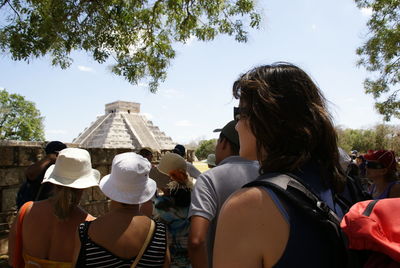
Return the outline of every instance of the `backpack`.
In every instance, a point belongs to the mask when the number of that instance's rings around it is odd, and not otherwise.
[[[267,174],[259,177],[255,180],[243,186],[242,188],[249,187],[263,186],[272,190],[277,194],[279,198],[283,198],[294,207],[313,219],[313,220],[326,234],[327,243],[331,243],[335,258],[326,261],[334,267],[362,267],[364,260],[364,256],[363,255],[348,249],[346,238],[340,227],[340,219],[333,210],[310,189],[304,184],[303,184],[301,179],[292,174]],[[342,198],[339,194],[336,198],[340,199]],[[342,203],[347,206],[345,202]]]
[[[358,202],[369,200],[373,199],[370,193],[365,190],[361,183],[359,178],[351,176],[348,173],[346,176],[346,183],[344,192],[340,193],[335,193],[333,196],[333,201],[341,207],[343,214],[347,213],[352,206]]]
[[[371,200],[358,203],[351,207],[350,211],[345,215],[341,223],[342,230],[348,238],[348,242],[349,248],[357,250],[368,250],[372,251],[366,262],[364,267],[400,267],[400,218],[397,214],[400,210],[400,198],[388,198],[386,199]]]

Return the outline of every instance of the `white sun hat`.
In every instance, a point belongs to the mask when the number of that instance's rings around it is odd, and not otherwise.
[[[112,163],[111,174],[104,176],[100,182],[100,188],[104,194],[112,200],[122,203],[129,204],[141,204],[146,202],[154,196],[156,191],[156,182],[149,177],[149,173],[151,168],[151,163],[145,158],[133,152],[127,152],[115,156]]]
[[[91,162],[91,158],[89,152],[83,149],[75,148],[67,148],[60,151],[55,163],[55,164],[50,166],[46,171],[42,183],[48,182],[54,184],[72,188],[81,189],[97,186],[100,178],[100,172],[97,170],[92,168]]]

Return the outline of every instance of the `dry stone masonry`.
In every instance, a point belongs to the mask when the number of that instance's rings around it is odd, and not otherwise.
[[[122,148],[139,149],[143,147],[149,147],[156,151],[169,150],[173,149],[176,143],[156,126],[149,120],[144,115],[140,114],[140,103],[117,101],[105,105],[105,114],[99,117],[72,142],[82,147],[89,148]]]
[[[0,141],[0,233],[0,256],[7,254],[7,239],[10,226],[16,214],[16,206],[15,202],[17,193],[20,186],[25,179],[25,172],[26,168],[35,162],[43,158],[45,154],[44,149],[45,143],[35,142]],[[99,170],[102,177],[110,173],[112,161],[115,155],[132,150],[127,148],[84,148],[89,151],[92,160],[92,164],[94,168]],[[102,193],[98,187],[93,187],[84,191],[81,204],[88,212],[95,216],[103,215],[108,209],[108,200]],[[67,144],[68,147],[79,147],[74,144]]]

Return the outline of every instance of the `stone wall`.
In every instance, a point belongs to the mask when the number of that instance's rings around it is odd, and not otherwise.
[[[7,253],[7,239],[10,225],[14,219],[16,212],[16,206],[15,201],[18,190],[21,184],[25,179],[25,171],[28,166],[45,156],[44,143],[38,142],[27,142],[5,141],[0,141],[0,232],[0,256]],[[96,186],[85,191],[80,204],[90,213],[96,217],[106,212],[108,208],[108,200]],[[116,154],[129,151],[129,149],[121,149],[89,148],[88,150],[91,156],[93,168],[99,170],[102,176],[110,173],[112,160]],[[68,147],[77,147],[72,144],[68,144]]]
[[[25,180],[25,171],[27,167],[46,156],[44,150],[45,143],[40,142],[4,141],[0,141],[0,267],[7,267],[7,248],[9,228],[16,214],[16,206],[15,201],[18,190],[20,186]],[[125,148],[121,149],[111,148],[86,148],[90,153],[93,167],[101,172],[101,177],[110,173],[112,161],[115,155],[132,150]],[[103,215],[108,209],[108,200],[96,186],[85,190],[80,204],[90,213],[95,216]],[[155,152],[153,162],[157,163],[161,156],[169,150],[162,150],[162,153]],[[194,150],[188,150],[186,157],[188,161],[193,161],[194,155]],[[67,144],[68,147],[77,147],[77,144]]]

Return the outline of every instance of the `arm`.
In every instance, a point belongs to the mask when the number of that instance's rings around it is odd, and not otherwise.
[[[10,266],[13,266],[13,259],[15,254],[14,250],[15,250],[17,235],[17,226],[20,215],[22,209],[26,209],[25,213],[22,218],[24,218],[28,215],[33,204],[33,202],[28,202],[23,205],[15,217],[10,229],[8,240],[8,251],[9,261]],[[22,243],[21,246],[22,248]]]
[[[198,177],[192,193],[189,216],[191,219],[191,224],[189,232],[188,251],[193,267],[208,267],[208,253],[207,247],[208,231],[210,227],[210,223],[218,214],[217,194],[214,183],[213,184],[212,174],[205,172]],[[210,238],[214,240],[214,237]]]
[[[81,245],[80,240],[79,233],[79,229],[77,229],[75,233],[74,240],[74,247],[72,259],[72,267],[76,267],[76,265],[79,255]]]
[[[55,163],[57,156],[56,154],[49,154],[43,159],[39,161],[28,167],[25,173],[26,176],[28,180],[32,181],[36,180],[37,177],[44,172],[46,168],[50,165]]]
[[[167,246],[166,250],[165,259],[164,261],[163,268],[169,268],[170,266],[170,256],[169,247]]]
[[[213,267],[217,268],[224,267],[272,267],[281,257],[285,249],[289,236],[289,225],[267,192],[258,188],[249,188],[240,190],[231,196],[225,203],[219,216],[214,250]]]
[[[208,262],[207,243],[206,239],[209,227],[210,221],[204,217],[198,216],[191,216],[191,222],[189,234],[189,243],[188,247],[189,255],[193,268],[200,267],[198,268],[204,267],[208,267]]]

